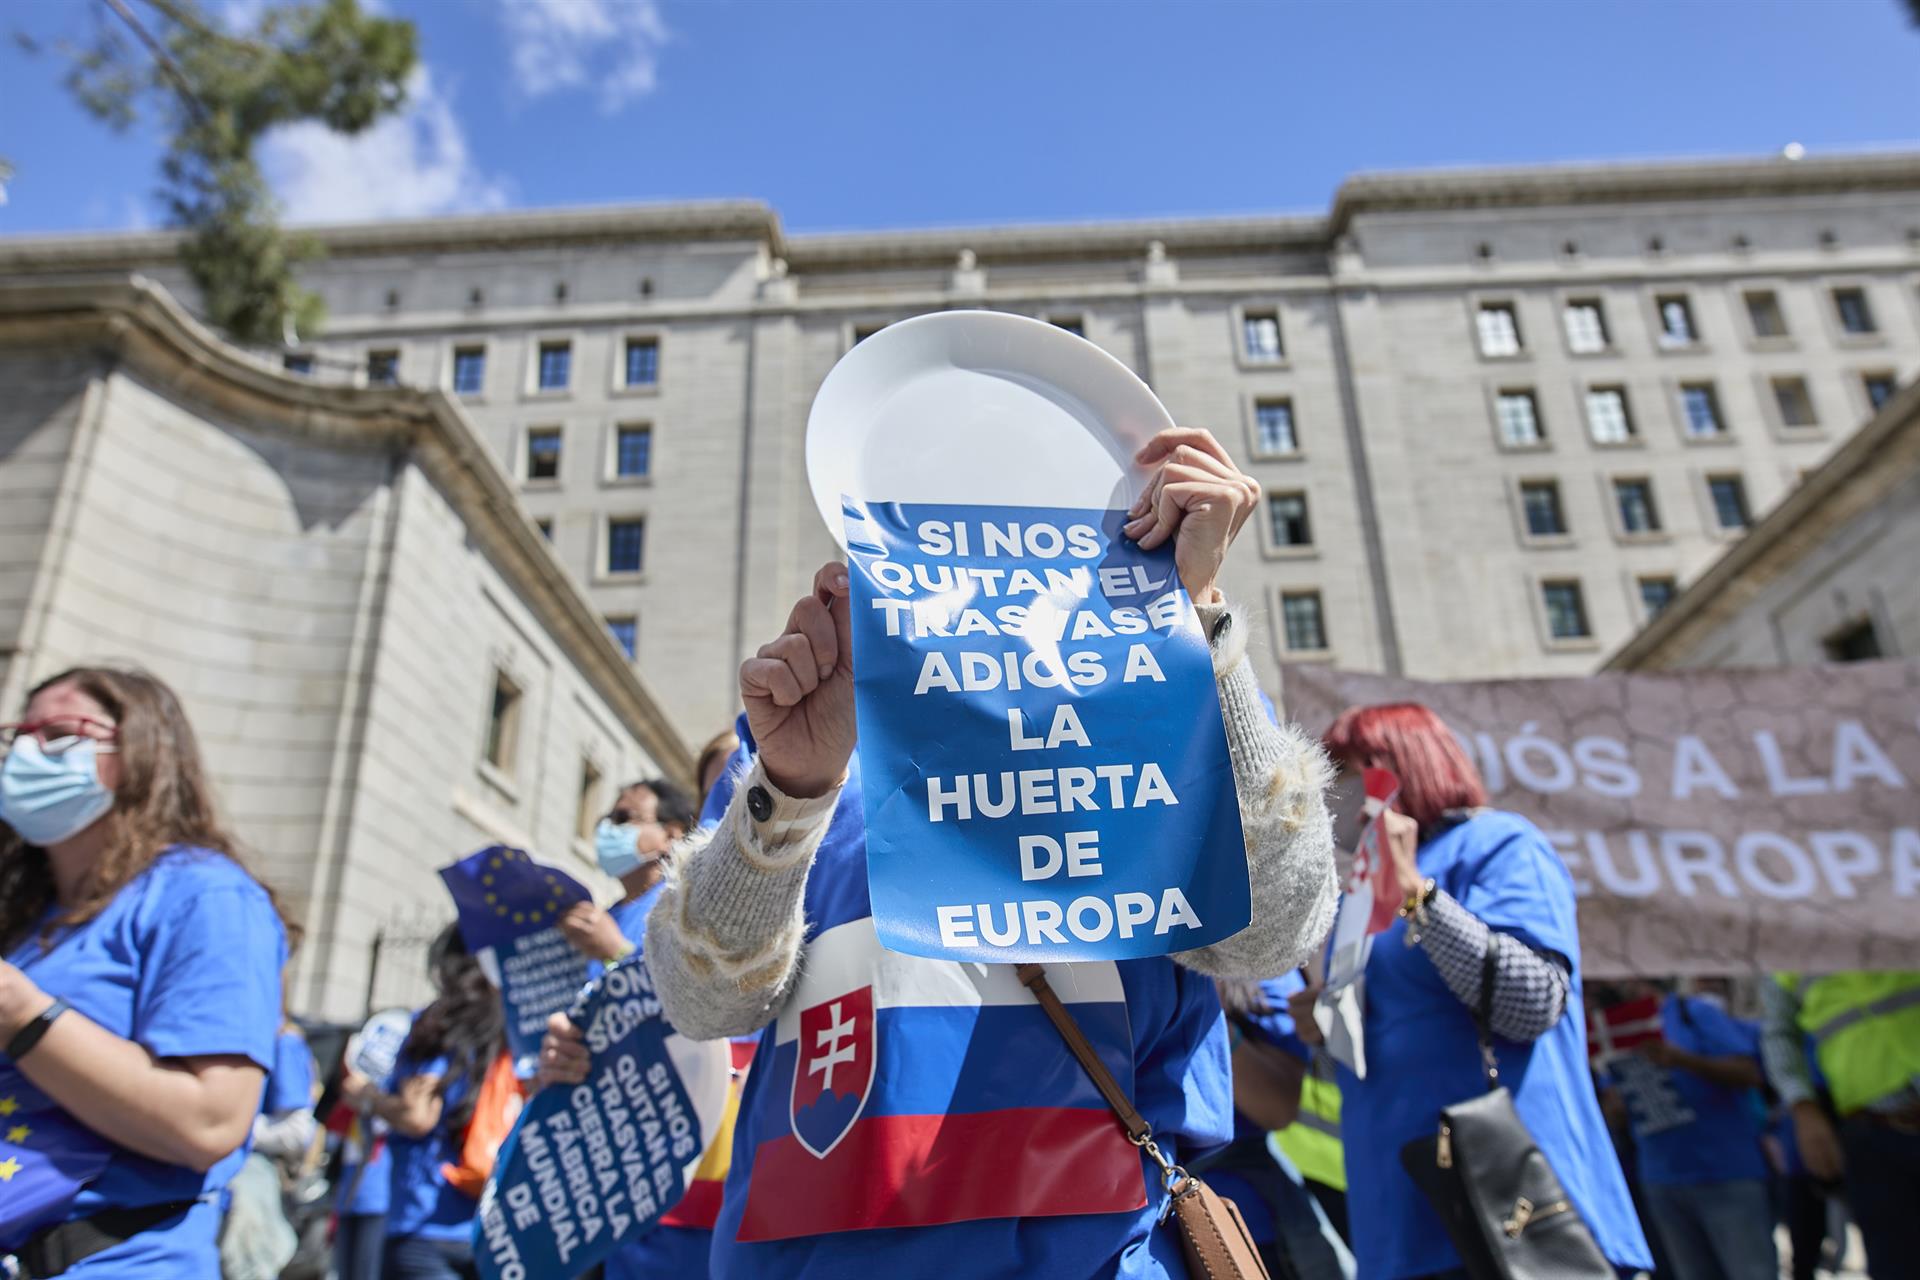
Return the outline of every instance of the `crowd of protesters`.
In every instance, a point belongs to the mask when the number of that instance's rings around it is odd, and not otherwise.
[[[1475,1277],[1406,1160],[1445,1109],[1501,1084],[1566,1197],[1528,1212],[1577,1218],[1611,1268],[1685,1280],[1759,1280],[1780,1274],[1774,1224],[1787,1224],[1795,1280],[1846,1240],[1832,1207],[1849,1209],[1877,1280],[1920,1276],[1920,973],[1770,975],[1742,993],[1763,1005],[1764,1023],[1734,1016],[1723,988],[1584,983],[1571,876],[1542,834],[1522,817],[1493,810],[1472,764],[1437,716],[1415,705],[1351,709],[1317,742],[1286,722],[1253,679],[1247,618],[1215,586],[1228,549],[1260,494],[1207,433],[1166,432],[1138,458],[1156,477],[1124,528],[1146,548],[1168,543],[1209,645],[1245,835],[1254,922],[1237,936],[1194,952],[1106,965],[1127,1013],[1107,1053],[1130,1066],[1131,1103],[1153,1132],[1130,1209],[1103,1202],[1097,1179],[1057,1169],[1042,1209],[981,1215],[899,1187],[883,1224],[742,1230],[750,1198],[842,1211],[873,1189],[787,1186],[755,1156],[784,1120],[789,1084],[768,1065],[746,1071],[722,1195],[708,1217],[676,1220],[623,1244],[603,1267],[607,1277],[927,1275],[1184,1277],[1189,1271],[1162,1219],[1162,1158],[1235,1200],[1270,1274],[1307,1280]],[[38,1124],[50,1158],[28,1168],[0,1160],[0,1193],[65,1197],[54,1219],[0,1245],[18,1276],[181,1277],[328,1273],[350,1280],[474,1277],[473,1220],[490,1159],[529,1087],[583,1078],[588,1058],[576,1027],[554,1019],[533,1082],[515,1078],[498,989],[452,926],[430,948],[433,1000],[415,1014],[389,1076],[320,1072],[286,1012],[282,979],[293,931],[220,824],[187,716],[164,684],[134,671],[80,667],[33,689],[0,766],[0,1123],[23,1145]],[[852,693],[848,571],[829,563],[776,636],[741,667],[742,717],[700,755],[697,801],[663,778],[629,784],[594,831],[594,851],[619,900],[573,907],[559,928],[597,967],[644,954],[672,1025],[694,1039],[769,1037],[801,974],[817,962],[895,964],[872,940]],[[1321,980],[1338,887],[1328,792],[1337,772],[1389,769],[1401,786],[1383,833],[1404,898],[1351,992],[1365,1069],[1336,1051]],[[1064,1041],[1035,1040],[981,1088],[980,1107],[1099,1107]],[[1587,1018],[1639,1000],[1658,1013],[1628,1062],[1589,1059]],[[910,1093],[956,1046],[901,1037],[876,1068],[875,1097]],[[943,1175],[984,1186],[1034,1165],[991,1143],[952,1144]]]

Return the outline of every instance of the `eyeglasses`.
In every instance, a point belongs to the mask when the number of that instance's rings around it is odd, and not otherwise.
[[[110,744],[117,738],[118,730],[114,723],[85,716],[65,716],[39,720],[0,725],[0,753],[10,750],[17,740],[23,736],[36,738],[47,755],[60,755],[86,741],[102,744],[101,750],[114,750]]]
[[[639,823],[654,822],[658,819],[644,819],[636,812],[621,806],[616,806],[607,814],[607,820],[616,826],[623,826]]]

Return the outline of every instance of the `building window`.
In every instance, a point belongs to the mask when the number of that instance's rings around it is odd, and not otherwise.
[[[1501,357],[1518,355],[1523,349],[1514,306],[1506,303],[1482,304],[1477,310],[1476,321],[1480,353],[1487,357]]]
[[[1628,410],[1625,389],[1617,387],[1592,387],[1585,394],[1585,407],[1591,440],[1598,444],[1626,444],[1634,438],[1634,430]]]
[[[1512,447],[1538,445],[1544,440],[1533,392],[1526,390],[1499,391],[1496,401],[1496,413],[1501,444]]]
[[[1639,595],[1645,616],[1649,619],[1657,616],[1670,604],[1677,594],[1677,583],[1672,577],[1646,577],[1638,580]]]
[[[1699,341],[1689,301],[1682,295],[1663,295],[1656,299],[1660,328],[1660,345],[1664,348],[1681,348],[1695,345]]]
[[[546,481],[559,479],[563,443],[561,428],[531,428],[526,435],[526,480],[531,481]]]
[[[1256,432],[1256,451],[1263,455],[1291,454],[1299,451],[1292,405],[1290,399],[1256,401],[1254,412]]]
[[[1243,318],[1243,337],[1245,357],[1251,361],[1279,361],[1283,356],[1279,318],[1276,311],[1248,311]]]
[[[611,574],[634,574],[643,571],[644,559],[645,521],[640,519],[614,519],[608,523],[607,572]]]
[[[1808,427],[1816,425],[1815,413],[1805,380],[1799,377],[1777,377],[1771,380],[1772,391],[1779,412],[1781,424],[1786,427]]]
[[[659,345],[656,339],[628,338],[625,347],[625,387],[657,386],[659,375]]]
[[[1723,531],[1744,530],[1750,523],[1750,514],[1742,479],[1737,476],[1714,476],[1708,478],[1709,493],[1718,527]]]
[[[1686,434],[1691,438],[1710,438],[1724,435],[1724,429],[1715,391],[1710,384],[1687,384],[1680,387]]]
[[[576,808],[576,836],[582,839],[590,838],[600,816],[599,791],[602,775],[591,760],[583,760],[581,781]]]
[[[1844,332],[1849,335],[1862,336],[1877,333],[1877,327],[1867,298],[1863,289],[1855,287],[1833,289],[1832,297],[1837,317]]]
[[[1083,322],[1082,318],[1078,316],[1058,316],[1049,318],[1049,323],[1077,337],[1085,337]]]
[[[541,518],[535,520],[536,529],[543,538],[551,543],[553,536],[553,520],[549,518]]]
[[[1629,534],[1649,534],[1659,532],[1661,527],[1652,493],[1651,482],[1647,478],[1614,479],[1613,489],[1622,532]]]
[[[1789,332],[1777,294],[1770,290],[1746,291],[1744,299],[1754,337],[1760,339],[1775,339],[1787,337]]]
[[[570,383],[571,343],[563,342],[540,343],[538,350],[537,387],[542,391],[565,390]]]
[[[1307,547],[1312,545],[1306,494],[1297,492],[1270,494],[1268,499],[1274,542],[1277,547]]]
[[[454,351],[452,381],[454,393],[464,395],[478,395],[483,391],[485,370],[485,352],[483,347],[458,348]]]
[[[631,616],[607,617],[605,624],[609,632],[629,661],[635,660],[637,648],[637,619]]]
[[[1328,648],[1320,592],[1283,592],[1281,600],[1287,650],[1313,652],[1322,651]]]
[[[1829,661],[1839,663],[1874,660],[1885,656],[1874,625],[1870,619],[1863,619],[1826,638],[1823,642]]]
[[[516,754],[522,696],[519,687],[503,672],[496,671],[484,751],[486,762],[503,772],[511,773]]]
[[[1871,409],[1876,412],[1886,404],[1896,393],[1898,386],[1896,378],[1891,373],[1870,373],[1862,376],[1862,385]]]
[[[290,353],[283,356],[283,369],[288,373],[306,376],[310,376],[313,368],[313,357],[306,353]]]
[[[1541,588],[1550,634],[1554,640],[1575,640],[1589,638],[1591,634],[1585,609],[1582,591],[1578,582],[1544,582]]]
[[[887,327],[883,324],[873,325],[855,326],[853,330],[853,343],[857,345]]]
[[[1521,484],[1520,488],[1527,532],[1530,537],[1547,537],[1562,536],[1568,533],[1557,481],[1528,481]]]
[[[1563,315],[1564,326],[1570,351],[1576,354],[1592,354],[1604,352],[1609,348],[1610,340],[1605,321],[1603,306],[1599,299],[1579,299],[1568,302]]]
[[[624,478],[644,477],[650,475],[651,427],[643,425],[624,425],[617,428],[615,442],[615,475]]]
[[[370,385],[396,385],[398,381],[399,352],[392,350],[370,351],[367,356],[367,380]]]

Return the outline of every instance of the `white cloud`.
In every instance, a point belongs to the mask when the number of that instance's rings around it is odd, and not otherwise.
[[[659,48],[671,39],[657,0],[500,0],[515,82],[530,98],[580,88],[595,88],[601,109],[610,113],[655,89]]]
[[[509,203],[509,188],[502,179],[485,173],[474,160],[449,96],[436,87],[428,69],[422,65],[410,80],[407,107],[354,137],[342,136],[315,122],[277,128],[262,139],[259,156],[263,170],[283,204],[288,221],[297,223],[340,222],[498,209]]]

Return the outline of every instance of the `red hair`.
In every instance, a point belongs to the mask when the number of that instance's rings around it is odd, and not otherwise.
[[[1448,810],[1486,806],[1488,798],[1482,778],[1454,735],[1432,710],[1421,704],[1411,702],[1349,708],[1323,734],[1323,744],[1337,763],[1354,768],[1372,766],[1388,769],[1399,778],[1400,790],[1397,808],[1418,823],[1423,838],[1431,832]]]

